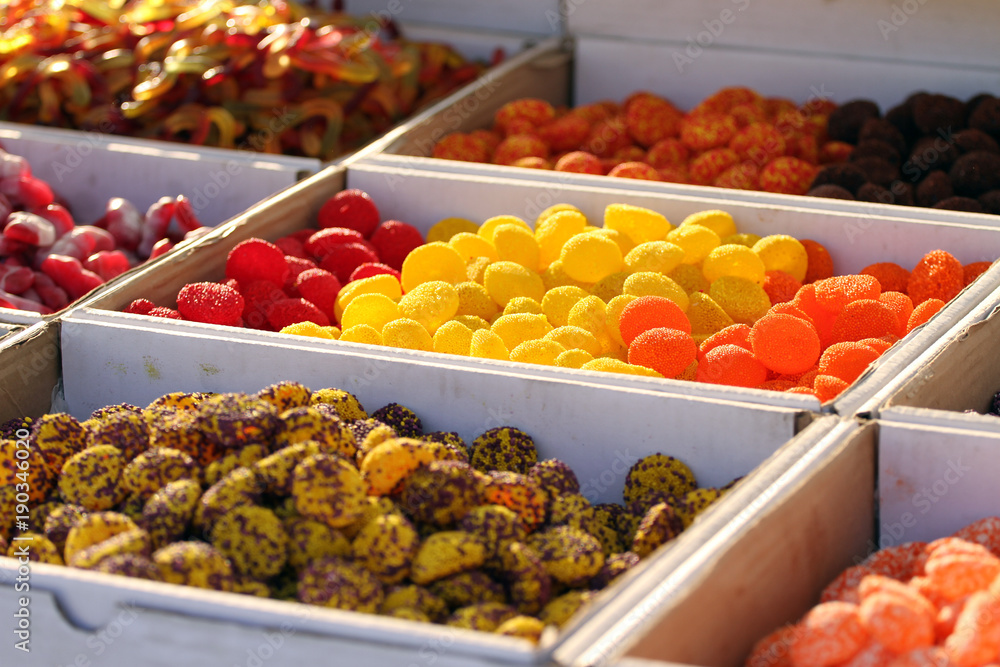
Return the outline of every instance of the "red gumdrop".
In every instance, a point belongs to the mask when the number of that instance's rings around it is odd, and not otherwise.
[[[369,262],[358,266],[351,274],[349,278],[349,283],[358,280],[382,274],[393,275],[397,280],[401,280],[401,276],[400,272],[385,264],[374,262]]]
[[[290,325],[301,322],[309,321],[321,326],[330,326],[330,320],[323,312],[312,303],[302,298],[291,298],[276,302],[270,312],[268,318],[271,325],[276,331]]]
[[[135,251],[141,239],[143,227],[143,216],[132,203],[125,199],[116,197],[109,200],[106,206],[105,215],[94,226],[106,228],[116,241],[119,247]]]
[[[285,282],[282,287],[286,290],[290,290],[299,274],[307,270],[314,269],[318,267],[312,260],[286,255],[285,261],[289,268],[289,274]]]
[[[335,246],[331,251],[320,263],[319,267],[334,274],[342,284],[349,281],[351,273],[360,265],[366,263],[376,262],[378,258],[367,243],[348,243]]]
[[[368,238],[380,223],[380,215],[378,209],[368,194],[358,189],[349,189],[338,193],[325,202],[318,214],[318,224],[320,228],[342,227],[359,231],[364,237]]]
[[[0,191],[9,196],[14,203],[18,202],[26,209],[42,209],[54,202],[54,195],[48,184],[41,180],[28,175],[23,175],[16,180],[6,179],[0,182]]]
[[[275,245],[265,240],[257,238],[251,238],[238,243],[228,254],[225,271],[226,277],[235,279],[242,284],[258,280],[267,280],[279,286],[284,284],[290,271],[285,259],[284,253]]]
[[[372,235],[370,240],[378,254],[378,258],[371,261],[379,261],[401,272],[403,262],[408,254],[415,248],[423,244],[424,240],[420,232],[413,226],[397,220],[390,220],[382,223]]]
[[[169,319],[182,320],[184,319],[179,311],[164,307],[155,307],[147,313],[149,316]]]
[[[162,238],[153,247],[148,259],[152,260],[167,253],[175,247],[175,243],[168,238]]]
[[[203,225],[197,217],[195,213],[190,199],[184,195],[178,195],[175,199],[175,215],[178,225],[182,232],[186,233],[201,228]]]
[[[654,328],[664,327],[678,330],[690,335],[692,331],[690,321],[684,312],[676,303],[664,297],[654,295],[640,296],[625,306],[619,317],[619,329],[626,345],[630,346],[633,340],[644,332]]]
[[[56,227],[48,220],[38,215],[24,211],[16,211],[8,216],[6,224],[3,229],[3,234],[7,238],[37,247],[45,247],[50,246],[57,240]]]
[[[304,243],[304,251],[311,257],[321,261],[331,252],[335,246],[350,243],[366,243],[365,238],[355,230],[339,227],[333,227],[320,230],[311,235]]]
[[[92,255],[85,260],[84,264],[84,268],[94,272],[106,281],[108,281],[126,272],[132,268],[127,256],[121,251],[101,251]]]
[[[115,237],[109,231],[92,226],[85,225],[76,227],[71,233],[78,235],[88,241],[91,245],[90,249],[87,255],[104,250],[111,251],[117,248]]]
[[[53,280],[47,275],[40,271],[36,271],[34,288],[41,298],[44,304],[55,311],[60,310],[69,304],[69,298],[65,290],[57,286]]]
[[[35,279],[35,273],[29,267],[6,267],[0,266],[0,270],[7,270],[0,278],[0,289],[11,294],[20,295],[24,293],[33,287]]]
[[[293,286],[293,293],[311,302],[325,314],[331,321],[335,321],[335,303],[342,285],[335,275],[322,269],[317,268],[302,272],[297,278]]]
[[[271,326],[268,317],[275,303],[287,299],[288,295],[278,286],[269,281],[261,280],[248,283],[241,286],[240,292],[244,300],[244,306],[242,314],[244,326],[254,329],[270,330]]]
[[[166,235],[177,205],[172,197],[164,196],[148,208],[142,225],[141,237],[136,251],[143,257],[149,256],[155,243]]]
[[[241,322],[241,317],[244,305],[243,298],[238,291],[222,283],[202,282],[185,285],[179,292],[177,296],[177,309],[185,320],[214,324],[234,326]]]
[[[71,300],[75,300],[105,282],[96,274],[83,268],[81,262],[75,258],[58,255],[49,255],[41,264],[41,270],[52,278],[58,286],[64,289]]]
[[[274,244],[282,250],[286,256],[290,256],[304,259],[308,259],[309,257],[304,248],[304,243],[294,236],[286,236],[276,240]]]
[[[155,304],[147,299],[141,298],[132,301],[122,312],[134,314],[147,315],[152,309],[156,308]]]
[[[55,228],[57,238],[67,233],[74,228],[75,223],[71,214],[64,206],[53,203],[42,209],[36,210],[33,212],[52,223]]]
[[[11,294],[0,290],[0,307],[22,310],[38,313],[44,315],[51,314],[53,311],[44,305],[34,300]]]

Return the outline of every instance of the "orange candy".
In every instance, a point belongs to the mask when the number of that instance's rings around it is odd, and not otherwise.
[[[934,646],[917,649],[898,656],[889,663],[888,667],[958,667],[950,659],[947,652],[942,648]]]
[[[797,387],[796,381],[784,379],[774,379],[772,380],[767,380],[757,388],[764,390],[784,392]]]
[[[925,608],[914,603],[907,597],[889,592],[877,592],[864,597],[859,609],[860,620],[868,633],[878,642],[893,652],[898,653],[933,645],[934,639],[934,615]]]
[[[880,354],[874,350],[857,342],[841,342],[830,345],[823,353],[819,362],[819,370],[821,375],[831,375],[849,383],[853,382]]]
[[[823,402],[833,400],[841,393],[848,388],[849,383],[835,376],[823,374],[817,374],[813,383],[813,390],[816,396]]]
[[[917,327],[927,322],[939,311],[945,306],[945,302],[939,299],[933,298],[924,301],[915,307],[908,320],[906,328],[906,333],[908,333]]]
[[[763,191],[786,194],[803,195],[807,192],[818,170],[816,166],[796,157],[782,156],[771,161],[761,169],[759,177],[759,186]]]
[[[837,317],[834,323],[831,340],[834,342],[857,341],[867,338],[878,338],[889,334],[900,335],[898,319],[894,311],[880,301],[872,299],[860,299],[847,304]]]
[[[966,553],[952,553],[939,556],[934,551],[926,563],[925,571],[933,586],[947,599],[955,600],[987,587],[1000,573],[1000,560],[991,554],[981,555]]]
[[[894,291],[884,291],[879,295],[878,300],[889,308],[896,314],[898,326],[896,335],[902,337],[907,331],[907,323],[914,309],[912,300],[905,294]]]
[[[798,386],[803,387],[812,388],[816,378],[819,374],[819,370],[818,367],[814,367],[801,375],[797,382]]]
[[[806,312],[793,302],[786,302],[773,305],[768,314],[786,314],[794,316],[813,324],[813,320]]]
[[[789,650],[794,643],[798,634],[794,626],[783,626],[757,642],[754,646],[746,662],[744,667],[791,667],[791,661],[789,655]]]
[[[885,336],[881,338],[866,338],[856,342],[858,342],[877,351],[881,355],[893,345],[895,341],[890,342]]]
[[[952,662],[962,667],[972,667],[997,661],[1000,655],[1000,602],[987,592],[981,591],[971,595],[959,615],[953,633],[945,640],[945,648]]]
[[[834,274],[834,269],[832,259],[825,247],[816,241],[808,239],[799,240],[806,250],[808,261],[806,275],[803,281],[804,285],[820,280],[832,277]]]
[[[630,346],[633,340],[642,333],[650,329],[663,327],[675,329],[690,334],[692,330],[690,322],[685,314],[676,303],[664,297],[652,295],[648,295],[637,298],[625,306],[619,318],[619,329],[626,345]]]
[[[809,322],[789,314],[768,314],[757,321],[752,328],[749,338],[754,356],[767,368],[778,373],[787,374],[803,373],[814,365],[820,357],[821,349],[819,337],[815,329]]]
[[[740,346],[729,344],[725,344],[710,349],[699,361],[696,378],[698,382],[755,388],[764,383],[767,378],[767,368],[755,358],[752,352]]]
[[[751,326],[744,324],[734,324],[723,329],[710,336],[702,342],[699,352],[699,359],[703,358],[710,350],[721,345],[730,344],[739,346],[751,351],[752,349],[750,342]]]
[[[808,612],[800,624],[802,633],[789,652],[794,667],[829,667],[849,660],[867,644],[869,637],[860,620],[857,605],[844,602],[829,602],[818,605]]]
[[[835,314],[840,312],[847,304],[860,299],[877,299],[882,291],[877,279],[871,276],[863,275],[848,275],[844,276],[837,276],[817,282],[815,286],[815,293],[818,304],[827,311]]]
[[[859,585],[865,578],[874,574],[873,570],[865,564],[861,564],[846,569],[823,590],[820,597],[820,602],[842,601],[856,603],[860,603]]]
[[[681,121],[680,140],[690,149],[700,152],[727,145],[738,129],[735,121],[731,116],[715,113],[704,113],[706,114],[689,115]]]
[[[816,396],[815,392],[809,387],[796,386],[789,389],[783,393],[801,394],[805,395]]]
[[[1000,557],[1000,517],[987,517],[971,524],[961,529],[954,534],[954,537],[970,542],[982,545],[996,556]]]
[[[967,264],[963,267],[963,273],[964,285],[969,285],[980,275],[990,268],[993,263],[986,261]]]
[[[869,275],[877,279],[883,292],[889,291],[906,292],[910,273],[906,269],[895,263],[889,262],[881,262],[879,263],[871,264],[860,271],[861,274]]]
[[[865,561],[865,565],[872,569],[875,573],[903,581],[921,572],[927,559],[927,544],[923,542],[912,542],[882,549],[873,554]]]
[[[716,148],[703,153],[691,161],[688,166],[688,170],[692,183],[700,185],[710,185],[725,171],[739,162],[740,158],[735,152],[727,148]]]
[[[763,287],[773,305],[792,301],[802,284],[792,276],[782,271],[766,271]]]
[[[964,269],[961,263],[953,256],[942,250],[934,250],[923,257],[911,273],[907,287],[907,293],[912,299],[914,304],[918,305],[929,299],[935,298],[946,302],[950,300],[960,292],[965,284]]]
[[[660,327],[647,330],[635,337],[631,342],[628,349],[628,363],[651,368],[667,378],[674,378],[682,373],[697,357],[697,347],[690,333],[671,328]]]

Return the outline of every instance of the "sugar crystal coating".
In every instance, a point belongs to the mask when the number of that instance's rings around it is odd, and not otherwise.
[[[588,533],[570,526],[554,526],[535,533],[530,536],[527,544],[538,553],[546,570],[553,579],[570,586],[580,586],[599,572],[604,563],[604,555],[600,542]]]
[[[154,552],[151,559],[159,568],[162,580],[166,582],[223,591],[232,591],[234,582],[233,573],[229,562],[223,554],[210,545],[202,542],[175,542]]]
[[[663,491],[676,495],[682,495],[694,488],[696,484],[694,475],[684,463],[673,457],[661,454],[655,454],[643,458],[632,465],[626,476],[624,491],[624,498],[626,502],[635,501],[652,492]]]
[[[280,519],[269,509],[252,505],[243,505],[233,509],[215,522],[210,535],[213,546],[229,559],[235,573],[259,579],[265,579],[279,573],[286,563],[288,538]]]
[[[506,598],[503,586],[481,570],[469,570],[436,581],[430,584],[430,591],[444,601],[452,610],[481,602],[489,602],[504,603]]]
[[[345,459],[331,454],[314,454],[306,458],[295,467],[293,475],[292,492],[296,509],[303,515],[337,528],[349,525],[361,515],[365,491],[361,475],[355,467]]]
[[[487,431],[475,439],[471,445],[470,464],[475,468],[483,472],[494,470],[515,472],[525,474],[537,461],[537,452],[534,441],[528,434],[514,427],[497,427]]]
[[[352,545],[352,552],[356,561],[364,566],[386,584],[400,583],[408,576],[412,560],[419,546],[419,535],[411,523],[401,515],[391,513],[375,517],[364,525],[354,538]]]
[[[161,548],[181,538],[188,531],[201,495],[201,487],[195,480],[181,479],[170,483],[161,488],[150,497],[143,508],[140,523],[149,533],[153,549]]]
[[[59,481],[59,491],[64,500],[72,504],[76,504],[92,511],[110,510],[124,498],[124,490],[119,483],[125,463],[120,450],[109,445],[100,445],[88,448],[71,456],[63,465]]]

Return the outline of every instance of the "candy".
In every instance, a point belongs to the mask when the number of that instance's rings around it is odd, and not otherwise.
[[[767,378],[767,369],[751,352],[740,346],[724,344],[714,347],[703,355],[699,360],[696,375],[696,380],[702,382],[747,387],[751,388],[760,386]]]
[[[789,374],[803,373],[814,365],[820,359],[821,345],[816,329],[808,322],[787,314],[769,314],[758,320],[751,329],[749,340],[754,357],[769,369],[778,373]]]
[[[502,308],[514,297],[529,297],[541,303],[545,293],[545,288],[539,275],[514,262],[508,261],[498,261],[489,265],[485,272],[483,285],[493,301]],[[616,245],[614,250],[618,252]]]
[[[508,350],[512,350],[523,342],[541,338],[553,330],[544,315],[538,315],[527,313],[520,313],[509,315],[503,315],[496,319],[491,328],[492,332],[499,336]]]
[[[422,283],[409,290],[400,300],[398,306],[398,314],[403,317],[409,318],[419,322],[432,334],[442,325],[457,314],[460,304],[459,292],[448,282],[436,280]],[[389,312],[389,307],[383,303],[383,312]],[[350,306],[355,306],[357,299]],[[346,318],[349,308],[345,313]]]
[[[888,335],[900,336],[899,321],[895,312],[879,300],[859,299],[848,304],[838,315],[834,323],[831,342],[857,341],[867,338],[877,338]]]
[[[352,394],[343,390],[330,388],[320,390],[313,393],[310,400],[311,405],[322,404],[332,406],[343,420],[350,421],[361,419],[367,419],[368,415],[357,398]]]
[[[331,273],[321,268],[311,268],[299,273],[294,280],[292,287],[292,292],[316,306],[331,322],[335,320],[337,296],[342,288],[341,282]]]
[[[599,572],[604,563],[604,556],[599,540],[583,531],[569,526],[554,526],[535,533],[529,537],[527,545],[537,553],[546,572],[555,580],[570,586],[580,585],[591,578]]]
[[[380,261],[396,270],[401,272],[404,261],[412,250],[422,245],[424,240],[419,231],[411,225],[397,220],[389,220],[381,223],[372,234],[369,240],[371,244],[376,250]]]
[[[410,576],[413,582],[419,585],[425,585],[437,580],[464,571],[473,570],[482,565],[485,560],[485,547],[472,536],[461,531],[441,531],[430,536],[422,542],[412,562]]]
[[[488,472],[493,470],[514,472],[525,474],[537,461],[537,452],[534,441],[527,433],[511,427],[498,427],[485,432],[473,441],[470,451],[470,465],[481,472]]]
[[[666,234],[666,240],[682,248],[685,253],[684,264],[697,264],[703,262],[710,252],[720,244],[721,240],[718,234],[708,227],[698,224],[682,225]]]
[[[532,530],[544,521],[547,497],[544,492],[534,480],[524,475],[512,472],[494,470],[489,473],[489,477],[484,494],[484,499],[488,503],[501,505],[516,511],[527,530]]]
[[[573,279],[588,282],[596,282],[608,275],[621,270],[624,266],[621,250],[616,243],[607,237],[596,234],[579,234],[569,239],[562,247],[560,254],[560,260],[566,273]]]
[[[499,336],[488,329],[481,329],[473,332],[470,344],[469,354],[473,357],[502,360],[509,360],[509,352],[503,341]]]
[[[302,515],[322,522],[332,527],[337,528],[349,525],[360,516],[365,492],[364,483],[361,475],[356,468],[342,458],[327,454],[315,454],[306,458],[296,466],[293,474],[292,491],[296,509]]]
[[[682,521],[676,514],[673,508],[668,503],[658,503],[649,508],[639,523],[631,545],[631,551],[641,558],[647,557],[660,546],[675,538],[684,528]]]
[[[816,283],[815,290],[815,295],[818,305],[830,313],[838,313],[848,304],[859,299],[878,299],[882,289],[874,277],[866,275],[850,275],[829,278]]]
[[[123,499],[124,491],[118,484],[125,463],[120,450],[109,445],[100,445],[88,448],[70,457],[62,467],[59,482],[59,491],[64,500],[92,511],[108,510],[116,505]]]
[[[184,319],[228,326],[239,326],[242,322],[242,314],[244,306],[243,298],[234,288],[218,283],[203,282],[185,285],[177,294],[177,308]]]
[[[763,261],[756,251],[738,244],[730,244],[726,245],[720,245],[710,251],[702,263],[702,270],[708,282],[713,282],[723,276],[733,276],[745,279],[760,284],[764,284],[766,267]]]
[[[946,303],[952,299],[965,286],[963,266],[952,256],[943,250],[935,250],[925,255],[910,274],[906,291],[916,307],[928,299],[939,299]]]
[[[385,598],[383,585],[374,574],[370,572],[360,564],[341,557],[331,556],[314,561],[302,570],[298,577],[297,597],[299,601],[309,604],[368,613],[376,613]]]
[[[766,313],[771,305],[770,301],[766,293],[760,285],[742,278],[731,276],[722,276],[711,284],[709,295],[735,322],[751,325]]]
[[[676,377],[696,359],[698,349],[690,335],[677,329],[659,327],[646,330],[637,336],[629,345],[628,359],[630,364],[638,365],[653,369],[665,377]]]
[[[433,351],[444,354],[452,354],[464,356],[470,356],[471,344],[473,333],[466,325],[456,320],[447,322],[437,329],[432,339]]]
[[[384,584],[398,583],[406,578],[420,541],[418,533],[411,523],[398,514],[388,514],[376,517],[364,525],[354,538],[351,548],[356,562],[364,566]]]
[[[67,535],[63,555],[66,562],[71,561],[77,553],[122,533],[137,529],[136,523],[123,514],[112,512],[93,512],[79,518],[72,527]]]
[[[289,269],[284,259],[284,254],[280,248],[273,244],[258,238],[251,238],[239,243],[229,252],[226,262],[226,278],[236,280],[241,283],[247,283],[257,280],[267,280],[277,285],[283,285],[288,277]]]
[[[801,632],[790,648],[790,657],[794,666],[813,665],[819,667],[825,667],[843,662],[854,656],[868,640],[868,635],[860,621],[857,606],[846,602],[827,602],[819,605],[807,613],[801,624]]]
[[[819,363],[819,369],[821,374],[834,376],[849,384],[855,380],[880,354],[874,350],[856,342],[843,342],[833,344],[826,348],[820,358]]]
[[[201,493],[201,487],[195,480],[183,479],[169,483],[154,493],[145,504],[142,513],[142,524],[149,534],[151,544],[154,549],[159,549],[181,538],[187,530],[196,509]]]
[[[381,220],[376,206],[368,194],[360,190],[354,189],[348,189],[338,193],[326,201],[318,213],[317,221],[320,228],[343,227],[357,231],[365,237],[371,236]]]
[[[384,325],[382,332],[383,343],[388,346],[414,350],[427,351],[433,351],[433,339],[423,324],[411,318],[401,317]]]
[[[156,492],[171,483],[178,480],[198,478],[198,469],[193,459],[183,452],[176,449],[161,447],[151,447],[127,464],[121,474],[121,486],[128,495],[150,498]]]

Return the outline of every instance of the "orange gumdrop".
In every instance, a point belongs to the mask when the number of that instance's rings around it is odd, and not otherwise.
[[[860,603],[860,597],[859,588],[862,581],[867,577],[872,575],[873,571],[867,565],[861,564],[846,569],[823,590],[820,597],[821,602],[843,601],[856,604]]]
[[[799,625],[801,631],[798,639],[791,647],[790,656],[794,667],[829,667],[849,660],[867,644],[869,636],[861,623],[858,612],[858,606],[847,602],[827,602],[816,606],[807,613]]]
[[[889,307],[877,300],[871,299],[861,299],[847,304],[841,312],[837,315],[831,335],[831,342],[857,341],[867,338],[876,338],[889,334],[897,335],[898,327],[898,320],[896,315]]]
[[[945,598],[954,600],[987,588],[1000,573],[1000,560],[990,554],[986,556],[963,553],[946,554],[939,556],[933,552],[925,565],[926,575]]]
[[[907,322],[906,331],[907,334],[914,329],[930,320],[933,316],[945,306],[945,302],[939,299],[932,298],[924,301],[915,307]]]
[[[871,348],[856,342],[841,342],[830,345],[821,355],[819,363],[819,370],[821,375],[831,375],[849,383],[853,383],[869,365],[878,358],[879,354]]]
[[[900,655],[888,664],[888,667],[958,667],[950,659],[949,655],[942,647],[935,646],[916,649]]]
[[[756,359],[751,351],[737,345],[725,344],[710,349],[699,362],[696,377],[697,382],[754,388],[766,382],[767,377],[767,368]]]
[[[938,611],[936,606],[919,592],[907,584],[888,576],[875,574],[864,577],[858,587],[859,596],[862,601],[875,593],[887,593],[905,598],[909,604],[920,610],[932,618],[936,616]]]
[[[634,338],[628,348],[628,363],[651,368],[667,378],[674,378],[683,372],[697,358],[697,346],[690,334],[673,328],[657,327],[645,331]]]
[[[815,393],[810,387],[796,386],[786,390],[784,393],[808,395],[816,397]]]
[[[911,272],[907,287],[907,293],[911,298],[914,304],[918,305],[931,298],[939,299],[945,302],[949,301],[961,291],[965,284],[964,269],[961,263],[953,256],[942,250],[935,250],[926,254]]]
[[[926,549],[928,545],[924,542],[910,542],[878,550],[867,558],[864,564],[871,568],[875,573],[902,581],[922,572],[927,558]]]
[[[808,239],[799,240],[805,249],[807,254],[807,269],[806,274],[803,280],[803,284],[809,284],[824,279],[832,277],[834,273],[833,261],[829,253],[825,247],[816,241]]]
[[[860,299],[878,299],[881,292],[881,288],[876,278],[866,275],[848,275],[829,278],[816,283],[816,299],[819,305],[826,310],[835,314],[840,312],[847,304]]]
[[[968,542],[982,545],[994,555],[1000,557],[1000,517],[993,516],[981,519],[970,524],[957,531],[953,536]]]
[[[880,355],[889,349],[894,343],[881,336],[880,338],[868,338],[857,341],[858,342],[877,351]]]
[[[822,402],[833,400],[849,387],[849,383],[835,376],[822,374],[818,374],[815,378],[813,384],[813,390],[817,397]]]
[[[625,343],[628,347],[636,337],[647,330],[664,327],[678,330],[688,334],[692,331],[690,322],[686,315],[676,303],[664,297],[652,295],[638,297],[624,307],[619,318],[619,329]]]
[[[872,641],[863,648],[851,659],[841,664],[841,667],[886,667],[896,655],[884,646],[876,641]]]
[[[819,373],[818,367],[814,367],[801,375],[797,383],[801,387],[812,388],[816,377]]]
[[[880,262],[869,265],[860,271],[861,274],[873,276],[877,279],[883,292],[888,291],[906,292],[909,278],[910,272],[898,264],[891,262]]]
[[[790,302],[779,303],[772,306],[768,313],[769,314],[785,314],[797,317],[815,326],[811,317],[803,310],[793,302],[789,301]]]
[[[762,286],[769,299],[772,304],[777,304],[791,301],[802,286],[802,284],[791,275],[782,271],[766,271],[765,278]]]
[[[894,291],[883,291],[879,296],[878,300],[889,308],[895,313],[897,320],[897,326],[896,335],[901,338],[907,331],[907,325],[909,318],[912,313],[914,308],[913,303],[909,296],[900,292]]]
[[[821,306],[817,298],[815,284],[805,284],[798,292],[792,301],[792,305],[800,309],[809,317],[816,328],[822,343],[824,347],[829,344],[836,313],[832,313]]]
[[[757,388],[764,390],[783,392],[798,386],[795,380],[779,379],[772,379],[766,381]]]
[[[936,615],[935,624],[936,644],[942,644],[953,633],[959,616],[964,608],[968,598],[962,598],[952,602],[947,602],[941,606]]]
[[[773,632],[757,642],[754,646],[743,667],[790,667],[791,663],[789,655],[789,650],[796,640],[797,634],[794,626],[786,625]]]
[[[983,261],[981,262],[976,262],[964,265],[963,268],[963,277],[964,285],[966,286],[970,284],[983,273],[990,268],[993,262]]]
[[[803,373],[815,364],[819,358],[821,351],[820,340],[814,326],[802,319],[786,314],[768,314],[758,320],[752,328],[749,340],[754,356],[767,368],[778,373],[787,374]]]
[[[971,595],[959,615],[953,632],[945,641],[945,649],[952,662],[962,667],[973,667],[994,662],[1000,657],[1000,607],[1000,602],[984,590]]]
[[[705,339],[701,344],[699,351],[699,361],[708,352],[712,349],[721,345],[730,344],[737,345],[748,350],[752,349],[749,338],[751,331],[751,326],[744,324],[736,324],[726,327]]]
[[[859,608],[859,615],[862,625],[874,639],[893,652],[898,653],[933,645],[935,615],[925,608],[914,603],[909,598],[886,591],[881,591],[866,595],[862,594],[862,602]]]

